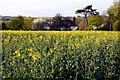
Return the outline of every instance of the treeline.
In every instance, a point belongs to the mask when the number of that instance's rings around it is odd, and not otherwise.
[[[25,18],[22,16],[17,16],[17,17],[8,21],[2,21],[2,30],[31,30],[31,26],[33,26],[31,24],[34,18],[28,17],[29,18]]]
[[[6,21],[2,22],[2,29],[5,30],[45,30],[47,26],[48,27],[50,28],[46,30],[64,30],[69,28],[67,27],[73,26],[77,26],[76,23],[75,19],[77,18],[73,17],[65,17],[58,13],[59,14],[57,14],[53,17],[49,18],[51,19],[42,17],[34,18],[30,17],[28,18],[20,16],[18,16],[15,18],[8,21]]]

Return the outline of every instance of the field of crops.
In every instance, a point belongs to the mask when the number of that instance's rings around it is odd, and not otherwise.
[[[120,32],[114,32],[108,31],[110,32],[100,31],[25,31],[2,31],[1,33],[0,31],[2,37],[2,41],[0,44],[2,44],[2,67],[1,65],[3,79],[10,80],[38,80],[42,79],[57,80],[74,80],[72,79],[81,80],[120,80]]]

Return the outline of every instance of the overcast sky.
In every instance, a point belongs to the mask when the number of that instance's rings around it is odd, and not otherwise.
[[[92,4],[93,6],[93,8],[99,9],[97,10],[101,13],[106,10],[113,4],[113,0],[0,0],[0,15],[5,16],[15,16],[19,15],[26,16],[55,16],[55,14],[59,13],[63,15],[64,16],[76,16],[75,11],[78,9],[80,9],[86,6],[87,5],[88,5]]]

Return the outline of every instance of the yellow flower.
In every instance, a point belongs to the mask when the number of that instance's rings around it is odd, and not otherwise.
[[[99,38],[96,38],[96,43],[99,43]]]
[[[42,36],[38,37],[41,39],[42,39]]]
[[[16,56],[18,57],[22,56],[21,55],[19,51],[15,51]]]
[[[29,48],[28,51],[32,52],[32,48]]]
[[[37,58],[34,54],[32,57],[34,61],[38,59]]]
[[[14,63],[10,62],[10,66],[11,65]]]
[[[37,52],[33,54],[31,54],[34,61],[35,61],[43,56],[39,55],[41,54]]]
[[[32,43],[32,40],[30,40],[30,43]]]
[[[18,53],[17,56],[20,57],[21,55],[22,54]]]
[[[80,44],[78,42],[77,47],[78,48],[80,48]]]
[[[32,56],[32,53],[30,53],[29,56]]]

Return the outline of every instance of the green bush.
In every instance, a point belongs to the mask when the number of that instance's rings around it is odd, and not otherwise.
[[[3,80],[35,80],[33,79],[38,80],[42,79],[44,80],[48,79],[53,80],[71,80],[75,79],[86,80],[119,80],[120,78],[120,41],[119,37],[120,37],[119,32],[104,32],[100,31],[96,32],[92,31],[86,32],[82,31],[82,32],[77,31],[73,32],[73,31],[69,32],[65,31],[58,32],[54,31],[48,32],[50,31],[35,31],[37,32],[31,31],[32,32],[26,31],[28,32],[20,31],[5,31],[1,33],[3,38],[2,43],[2,47],[3,51],[2,56],[2,70]]]

